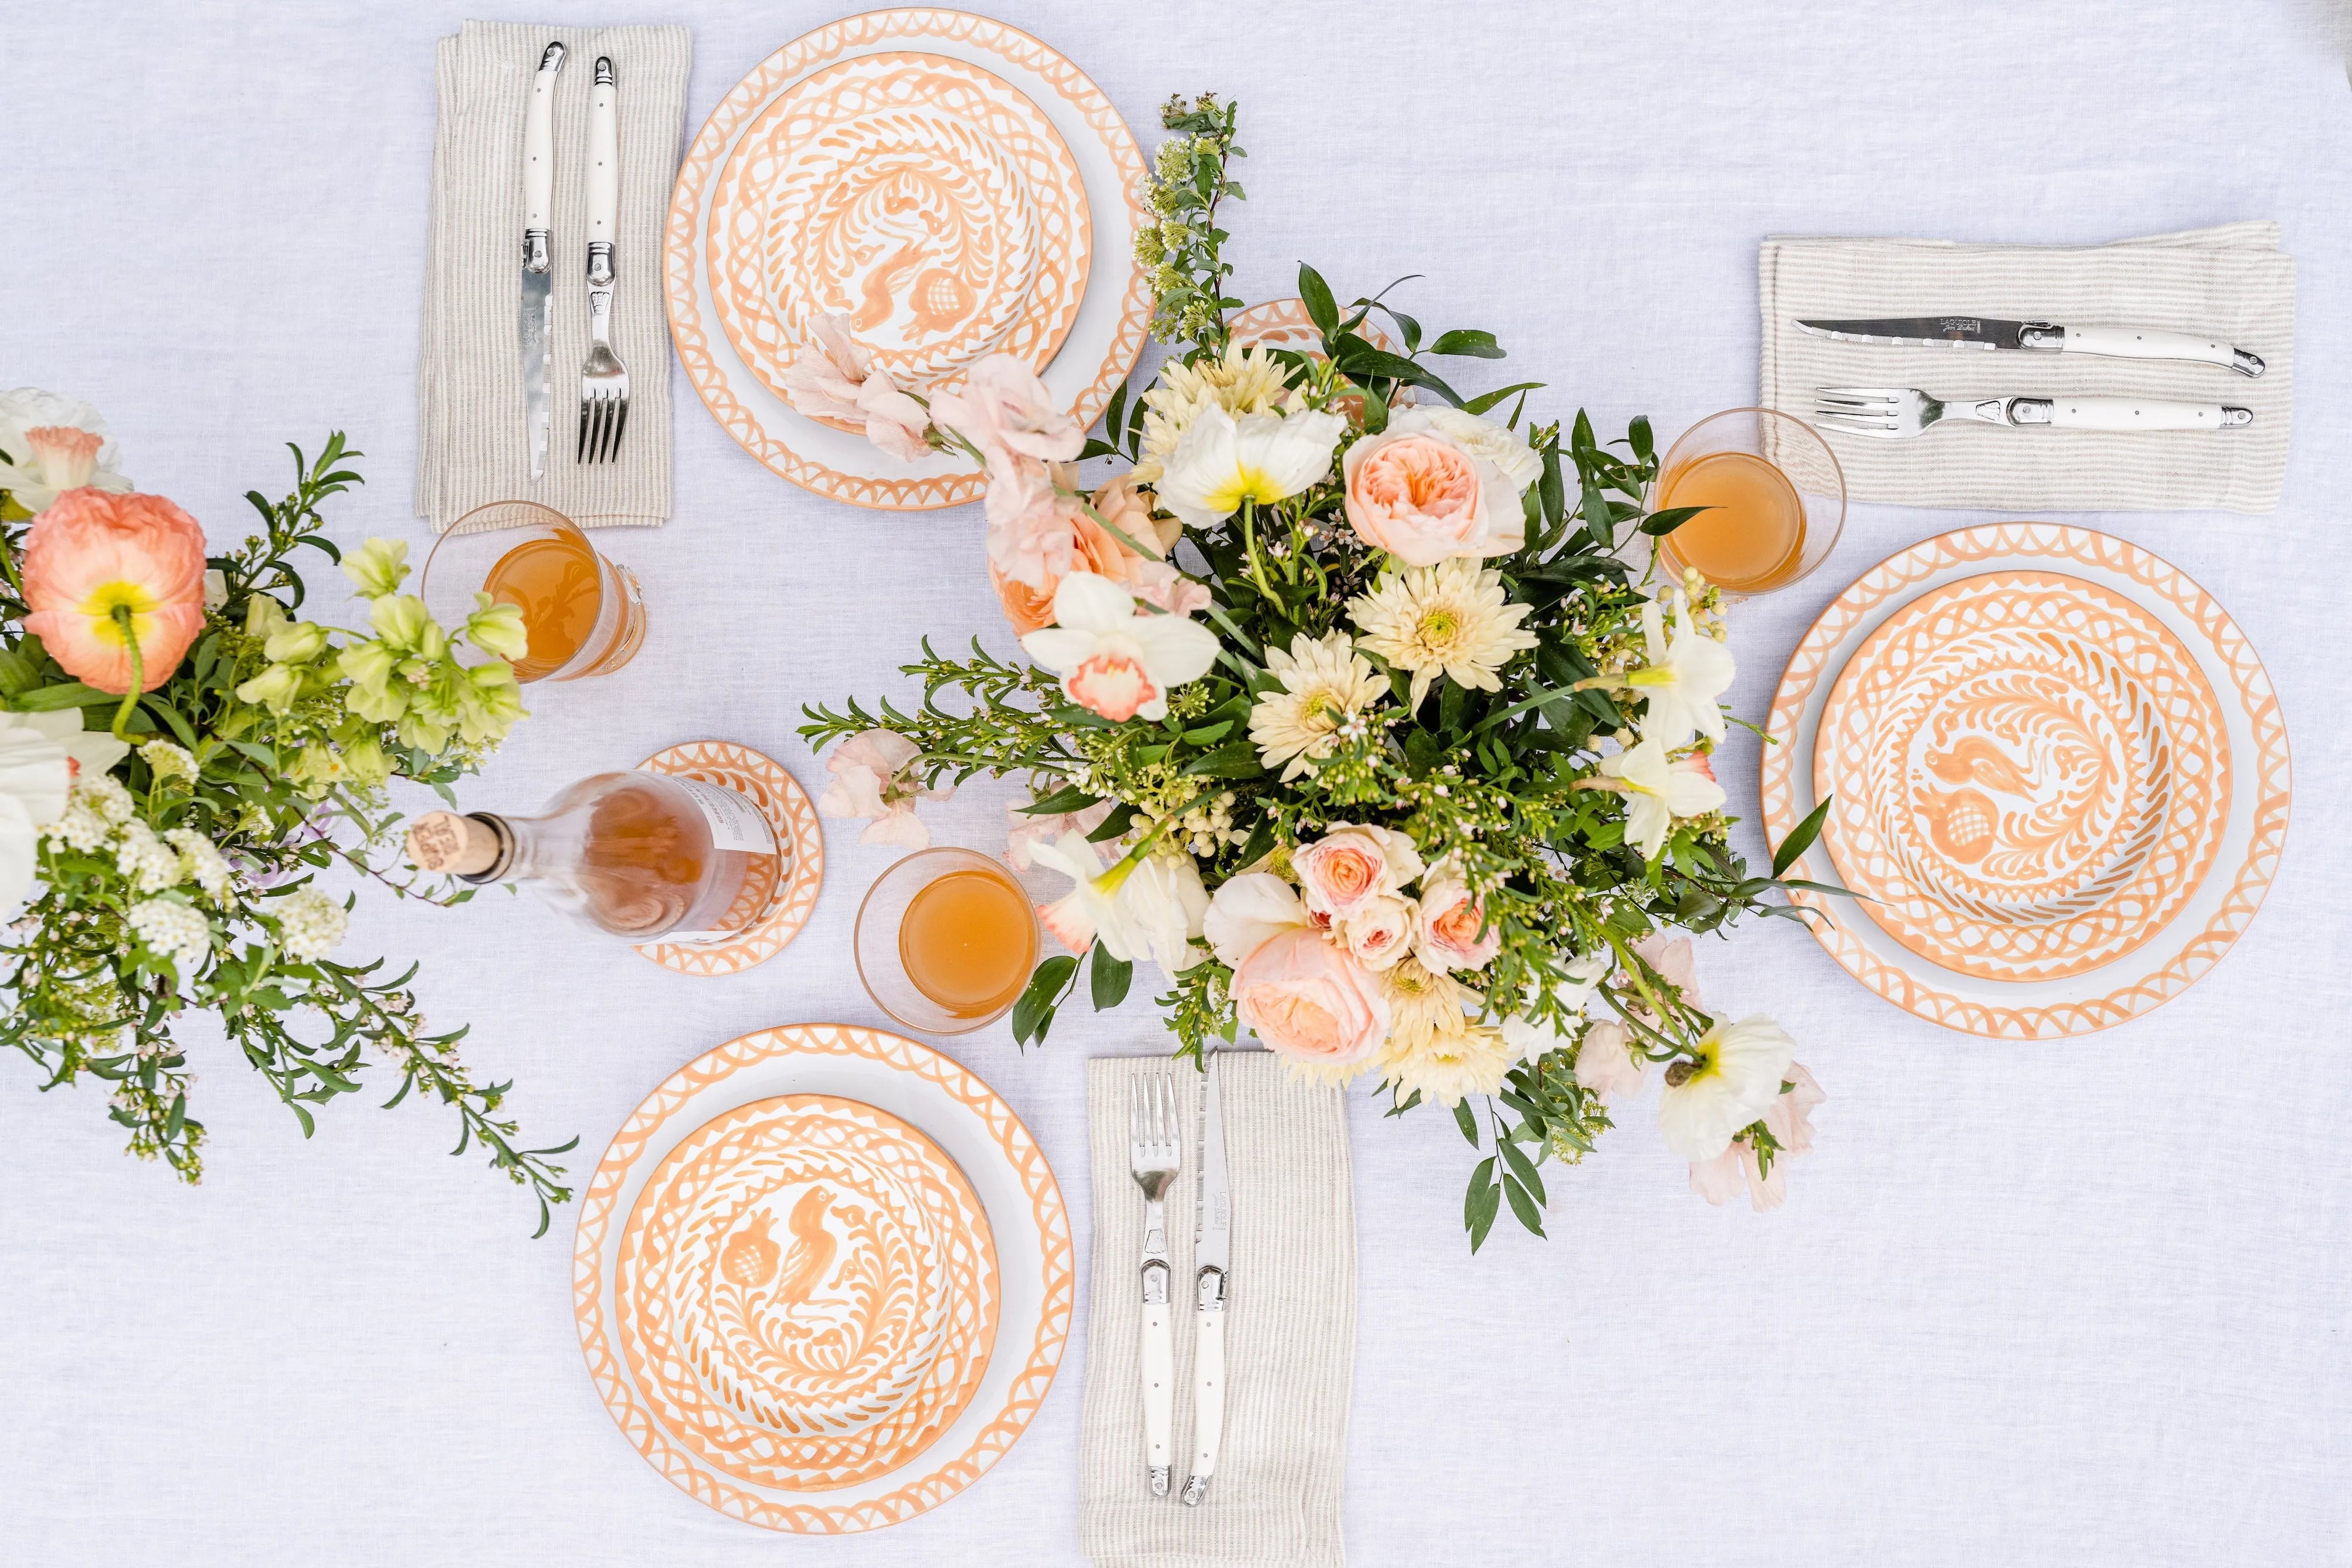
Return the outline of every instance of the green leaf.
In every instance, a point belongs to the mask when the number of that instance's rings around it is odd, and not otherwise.
[[[1469,399],[1462,405],[1465,411],[1477,415],[1484,415],[1514,395],[1543,388],[1548,384],[1535,383],[1520,383],[1499,388]],[[1444,352],[1433,347],[1433,352]]]
[[[1773,858],[1773,871],[1776,878],[1784,874],[1806,851],[1819,837],[1834,799],[1834,795],[1825,798],[1792,830],[1775,851]]]
[[[1206,746],[1221,740],[1233,729],[1235,720],[1227,720],[1219,722],[1186,730],[1181,737],[1187,743]]]
[[[1513,1176],[1539,1204],[1549,1203],[1543,1184],[1533,1163],[1514,1141],[1506,1138],[1496,1145]]]
[[[1066,785],[1020,809],[1024,815],[1056,815],[1083,810],[1099,803],[1099,799],[1074,784]]]
[[[1444,333],[1430,345],[1427,352],[1434,355],[1489,359],[1500,359],[1508,357],[1491,332],[1478,330],[1457,329]]]
[[[1114,391],[1108,403],[1104,420],[1106,434],[1108,437],[1108,449],[1116,452],[1120,438],[1129,392],[1128,384],[1123,381]]]
[[[1515,1176],[1507,1175],[1502,1183],[1516,1217],[1524,1227],[1539,1237],[1545,1237],[1538,1207],[1524,1187]]]
[[[1473,1255],[1478,1250],[1490,1230],[1499,1207],[1500,1195],[1494,1184],[1495,1158],[1490,1156],[1479,1163],[1472,1174],[1465,1201],[1465,1225],[1470,1236]]]
[[[1390,418],[1390,409],[1388,401],[1368,384],[1362,387],[1362,397],[1364,409],[1363,419],[1366,434],[1376,435],[1385,430]]]
[[[54,711],[74,707],[111,706],[121,703],[121,694],[108,694],[78,680],[37,689],[14,698],[10,705],[17,711]]]
[[[1712,509],[1706,505],[1667,509],[1649,514],[1640,525],[1640,532],[1653,536],[1662,536],[1673,531],[1699,512]]]
[[[1456,1122],[1466,1141],[1475,1148],[1479,1146],[1480,1139],[1476,1119],[1465,1098],[1455,1102],[1453,1108]]]
[[[1256,776],[1265,772],[1255,742],[1245,738],[1228,742],[1194,759],[1183,770],[1186,774],[1221,778],[1245,778]]]
[[[1645,467],[1652,461],[1654,454],[1654,436],[1652,426],[1646,416],[1637,416],[1631,422],[1629,427],[1629,441],[1638,461]]]
[[[1122,802],[1118,806],[1106,816],[1102,822],[1091,832],[1087,835],[1087,840],[1091,843],[1106,842],[1119,837],[1126,832],[1139,813],[1133,804]]]
[[[1130,961],[1115,958],[1105,945],[1097,942],[1093,950],[1090,980],[1092,998],[1095,1010],[1101,1011],[1116,1007],[1126,998],[1131,984],[1133,965]]]
[[[1339,313],[1333,296],[1326,280],[1311,267],[1302,261],[1298,274],[1299,293],[1311,320],[1327,341],[1333,335],[1339,322]]]
[[[167,1144],[175,1142],[180,1135],[185,1121],[185,1096],[184,1092],[176,1095],[168,1113],[161,1141]]]
[[[1041,963],[1013,1009],[1012,1023],[1016,1044],[1024,1045],[1033,1040],[1042,1044],[1062,993],[1076,972],[1077,958],[1064,954],[1051,957]]]

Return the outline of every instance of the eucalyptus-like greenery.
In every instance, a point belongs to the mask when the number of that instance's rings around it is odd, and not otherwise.
[[[467,1028],[430,1028],[412,983],[417,970],[331,958],[352,900],[332,900],[313,884],[320,872],[345,866],[406,897],[455,905],[472,891],[433,889],[399,872],[385,782],[401,778],[439,790],[477,767],[520,711],[505,663],[457,664],[455,637],[417,620],[422,604],[400,593],[403,548],[374,543],[347,565],[379,609],[369,633],[343,633],[295,619],[307,594],[298,558],[307,549],[331,564],[344,558],[322,531],[321,504],[361,481],[340,432],[310,460],[295,447],[296,485],[278,502],[249,493],[263,530],[207,563],[215,575],[206,626],[167,682],[128,700],[72,679],[24,626],[22,518],[5,530],[5,587],[0,587],[0,703],[14,711],[80,710],[87,729],[110,729],[132,748],[110,773],[76,783],[65,818],[42,832],[37,892],[0,945],[0,1043],[17,1050],[54,1089],[89,1076],[113,1086],[108,1114],[128,1131],[130,1151],[199,1180],[206,1129],[190,1111],[193,1072],[176,1033],[184,1014],[208,1012],[310,1137],[316,1108],[363,1090],[372,1049],[398,1075],[387,1107],[416,1095],[448,1107],[461,1127],[455,1154],[478,1145],[493,1165],[538,1197],[543,1235],[551,1205],[571,1195],[552,1158],[576,1144],[526,1149],[503,1108],[509,1084],[478,1082],[456,1053]],[[506,641],[501,623],[478,616],[477,642]]]

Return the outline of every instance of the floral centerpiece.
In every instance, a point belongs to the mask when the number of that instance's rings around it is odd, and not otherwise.
[[[347,558],[320,531],[320,504],[360,481],[340,433],[310,461],[297,447],[295,489],[276,503],[249,492],[263,526],[231,552],[207,558],[202,526],[168,499],[134,492],[93,409],[43,392],[0,393],[0,903],[17,913],[0,946],[0,1041],[25,1055],[53,1089],[87,1075],[113,1085],[109,1115],[129,1131],[130,1151],[198,1181],[205,1129],[188,1110],[193,1075],[176,1027],[191,1008],[209,1013],[310,1135],[315,1107],[360,1090],[370,1047],[400,1076],[391,1104],[418,1090],[453,1109],[462,1126],[457,1152],[478,1142],[498,1167],[548,1205],[567,1198],[552,1149],[521,1149],[500,1108],[509,1085],[478,1083],[455,1053],[465,1030],[429,1031],[405,973],[337,960],[352,901],[320,888],[318,874],[340,865],[433,902],[463,900],[393,876],[387,782],[414,779],[446,793],[525,715],[510,663],[526,640],[518,611],[484,601],[461,628],[444,628],[404,591],[406,544],[374,539]],[[364,600],[364,631],[299,618],[306,589],[294,558],[306,548],[340,563]]]
[[[1040,914],[1069,952],[1042,962],[1013,1016],[1018,1040],[1041,1040],[1082,975],[1097,1008],[1118,1004],[1143,960],[1169,976],[1160,1003],[1183,1055],[1246,1028],[1305,1074],[1376,1083],[1397,1112],[1442,1104],[1476,1151],[1464,1216],[1475,1249],[1504,1207],[1540,1234],[1545,1163],[1580,1160],[1626,1100],[1659,1079],[1658,1128],[1704,1195],[1775,1205],[1821,1092],[1772,1019],[1713,1012],[1692,984],[1689,938],[1748,912],[1795,917],[1769,897],[1819,822],[1790,837],[1773,875],[1752,874],[1729,847],[1713,762],[1734,667],[1720,596],[1699,578],[1653,585],[1618,557],[1621,540],[1668,531],[1690,514],[1643,510],[1657,465],[1646,421],[1603,447],[1581,413],[1565,426],[1526,416],[1532,382],[1465,396],[1431,363],[1503,358],[1488,331],[1431,332],[1381,294],[1343,305],[1310,267],[1298,279],[1320,352],[1283,352],[1233,341],[1219,208],[1236,199],[1234,106],[1207,100],[1169,106],[1139,250],[1157,288],[1155,331],[1173,354],[1140,397],[1113,396],[1103,438],[1089,441],[1024,365],[992,358],[955,391],[896,387],[835,321],[797,362],[789,384],[802,410],[860,426],[885,451],[961,451],[986,468],[987,572],[1027,658],[924,657],[902,668],[923,684],[920,705],[811,707],[803,734],[835,749],[830,809],[875,818],[869,837],[921,843],[914,801],[978,773],[1025,776],[1035,798],[1017,809],[1009,858],[1067,873],[1073,889]],[[1088,486],[1071,464],[1109,457],[1125,470]]]

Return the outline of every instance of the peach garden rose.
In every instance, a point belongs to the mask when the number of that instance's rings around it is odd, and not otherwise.
[[[1342,460],[1347,519],[1362,541],[1415,567],[1458,556],[1486,557],[1512,554],[1524,544],[1525,522],[1518,495],[1502,471],[1444,433],[1425,413],[1409,409],[1396,414],[1382,433],[1362,437],[1349,446]]]
[[[1364,1063],[1381,1047],[1390,1029],[1390,1011],[1381,983],[1320,932],[1310,927],[1294,927],[1279,931],[1252,952],[1232,977],[1231,994],[1240,1020],[1270,1048],[1300,1068],[1342,1072]]]
[[[1345,920],[1376,898],[1395,893],[1422,874],[1423,864],[1409,837],[1394,830],[1370,826],[1335,823],[1322,838],[1298,851],[1293,860],[1307,905],[1317,913],[1335,921]]]
[[[25,595],[31,611],[25,623],[68,673],[100,691],[127,694],[135,676],[142,689],[152,690],[168,680],[204,625],[205,538],[200,524],[166,498],[84,488],[67,491],[43,511],[27,533],[23,565]]]

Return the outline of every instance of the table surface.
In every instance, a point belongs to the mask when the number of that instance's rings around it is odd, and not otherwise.
[[[1474,1260],[1458,1226],[1465,1151],[1448,1118],[1354,1108],[1360,1318],[1346,1521],[1355,1563],[2342,1563],[2352,1552],[2351,1161],[2352,854],[2334,814],[2352,783],[2339,657],[2347,541],[2330,479],[2352,443],[2352,110],[2337,16],[2293,4],[1612,5],[1106,7],[996,0],[1095,77],[1149,144],[1170,91],[1238,95],[1249,199],[1233,224],[1244,297],[1286,295],[1303,257],[1350,294],[1420,271],[1402,297],[1433,326],[1477,325],[1605,432],[1646,410],[1664,434],[1754,395],[1757,241],[1783,231],[2071,243],[2274,216],[2299,267],[2296,430],[2279,513],[2076,516],[2158,551],[2218,595],[2267,658],[2293,733],[2302,810],[2267,907],[2214,973],[2151,1018],[2063,1046],[1965,1039],[1889,1008],[1781,921],[1702,951],[1708,997],[1780,1016],[1831,1095],[1781,1213],[1706,1206],[1642,1113],[1554,1189],[1549,1242],[1502,1227]],[[339,1104],[309,1142],[214,1030],[190,1027],[210,1174],[196,1190],[122,1156],[97,1084],[37,1096],[29,1070],[0,1067],[0,1558],[64,1563],[1033,1563],[1073,1562],[1085,1316],[1034,1428],[985,1480],[934,1513],[873,1537],[781,1542],[691,1502],[617,1436],[583,1371],[571,1314],[569,1212],[536,1244],[528,1201],[484,1171],[432,1107]],[[371,484],[333,509],[335,535],[425,537],[413,514],[415,344],[433,114],[432,42],[467,14],[450,2],[325,7],[194,3],[16,8],[5,27],[0,380],[86,396],[112,422],[129,474],[238,538],[247,489],[282,489],[286,441],[350,431]],[[622,674],[530,694],[534,712],[465,801],[528,810],[569,779],[695,736],[744,741],[823,783],[794,727],[802,701],[908,690],[893,666],[923,635],[1009,642],[982,574],[979,508],[892,519],[803,495],[740,452],[679,382],[674,522],[603,539],[645,582],[652,634]],[[454,913],[363,900],[348,951],[415,954],[436,1023],[472,1022],[471,1058],[545,1142],[580,1133],[582,1171],[644,1093],[683,1059],[757,1026],[814,1018],[879,1023],[848,958],[857,895],[893,855],[833,826],[826,891],[796,946],[740,978],[685,979],[575,935],[528,899],[487,898]],[[1014,1104],[1055,1163],[1085,1247],[1084,1057],[1163,1045],[1143,986],[1114,1015],[1075,1014],[1024,1059],[1001,1025],[951,1046]],[[1738,616],[1736,711],[1759,717],[1793,640],[1843,583],[1896,547],[1990,514],[1860,507],[1827,570]],[[688,130],[766,52],[835,13],[806,1],[633,8],[581,0],[572,20],[685,20],[695,29]],[[1008,788],[977,784],[929,815],[941,842],[999,847]],[[1753,740],[1719,768],[1755,852]]]

